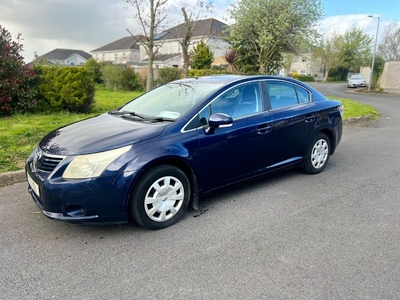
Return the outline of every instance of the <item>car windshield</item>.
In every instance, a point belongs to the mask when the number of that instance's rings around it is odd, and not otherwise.
[[[351,79],[363,79],[365,78],[361,75],[353,75],[352,74]]]
[[[174,120],[185,114],[188,111],[197,103],[203,99],[209,94],[223,85],[223,83],[201,82],[197,80],[186,80],[184,81],[177,81],[169,83],[148,92],[137,98],[120,108],[121,112],[127,111],[125,112],[135,113],[132,115],[140,115],[149,117],[170,119]]]

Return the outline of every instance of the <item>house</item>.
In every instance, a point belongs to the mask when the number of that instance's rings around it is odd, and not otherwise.
[[[105,61],[122,64],[128,63],[134,66],[147,66],[147,54],[143,45],[141,42],[144,37],[140,35],[126,37],[91,51],[94,59],[99,62]],[[173,67],[183,67],[182,47],[178,41],[183,38],[186,28],[183,23],[157,34],[154,41],[157,52],[154,61],[154,68]],[[230,46],[228,42],[224,40],[229,34],[227,31],[229,25],[212,18],[200,20],[194,22],[194,28],[192,36],[190,49],[193,49],[202,40],[209,45],[210,48],[214,53],[215,58],[223,55]]]
[[[58,65],[68,65],[72,66],[77,65],[84,65],[86,61],[92,57],[90,54],[81,50],[67,49],[61,49],[57,48],[47,53],[42,55],[35,58],[35,60],[28,64],[42,63]]]
[[[131,36],[125,37],[101,47],[91,51],[93,58],[98,62],[111,62],[117,64],[123,64],[136,62],[140,61],[139,44],[143,37],[144,36],[139,35]]]
[[[225,54],[226,50],[230,48],[229,43],[225,40],[229,35],[228,28],[230,27],[226,24],[213,18],[209,18],[207,19],[199,20],[194,22],[194,27],[191,42],[190,50],[194,49],[199,42],[204,41],[210,48],[210,50],[214,52],[214,59]],[[182,47],[179,42],[183,39],[186,30],[186,26],[182,23],[156,35],[155,40],[155,44],[158,49],[158,55],[156,56],[154,61],[155,67],[182,67],[183,63],[182,51]],[[144,60],[146,56],[143,45],[141,45],[141,59]]]
[[[319,77],[323,77],[322,68],[322,60],[312,57],[312,53],[306,51],[301,54],[296,55],[291,53],[286,53],[284,56],[287,67],[281,68],[278,72],[279,75],[287,75],[296,73],[299,75],[304,75],[313,76],[318,75]]]

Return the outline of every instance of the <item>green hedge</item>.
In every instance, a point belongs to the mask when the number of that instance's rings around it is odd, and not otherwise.
[[[165,68],[158,69],[158,75],[157,84],[162,85],[172,81],[180,79],[182,76],[182,69],[178,68],[167,67]]]
[[[295,78],[298,79],[300,81],[304,82],[308,82],[315,81],[315,78],[311,76],[308,76],[300,75]]]

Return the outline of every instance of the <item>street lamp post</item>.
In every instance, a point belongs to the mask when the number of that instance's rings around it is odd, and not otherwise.
[[[378,34],[379,29],[380,17],[374,17],[373,15],[369,15],[368,17],[373,18],[377,18],[378,20],[377,29],[375,38],[374,49],[372,63],[370,77],[368,90],[370,90],[371,89],[373,74],[375,59],[376,54],[376,50]]]

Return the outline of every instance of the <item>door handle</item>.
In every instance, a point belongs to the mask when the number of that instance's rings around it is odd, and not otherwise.
[[[307,116],[306,115],[305,120],[306,123],[313,122],[315,120],[315,116],[313,115],[309,115],[311,116]]]
[[[263,134],[270,133],[272,130],[272,126],[269,124],[265,124],[260,126],[257,128],[257,133],[259,134]]]

